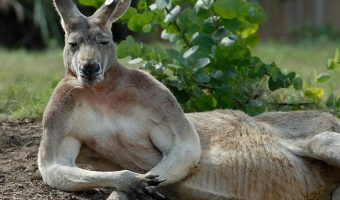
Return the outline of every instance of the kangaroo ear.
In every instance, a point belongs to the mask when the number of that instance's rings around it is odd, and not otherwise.
[[[112,23],[119,19],[125,12],[129,7],[131,3],[131,0],[106,0],[104,5],[103,5],[90,17],[93,19],[97,21],[101,24],[105,26],[106,28],[111,29]]]
[[[54,4],[62,20],[62,25],[64,30],[67,32],[74,28],[78,24],[86,20],[86,17],[82,14],[81,14],[73,0],[53,0],[54,2]]]

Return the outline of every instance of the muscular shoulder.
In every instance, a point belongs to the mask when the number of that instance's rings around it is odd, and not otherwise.
[[[136,69],[130,69],[127,76],[127,82],[134,87],[138,89],[152,89],[164,87],[163,85],[148,73],[144,71]]]
[[[65,78],[61,80],[55,89],[52,95],[44,112],[43,119],[43,125],[44,127],[50,125],[57,124],[57,123],[65,112],[70,111],[71,111],[74,105],[73,92],[76,88],[82,87],[76,81],[69,77],[65,77]]]
[[[171,92],[160,82],[148,73],[144,71],[135,69],[131,69],[127,77],[127,83],[134,88],[138,94],[143,96],[145,95],[157,97],[171,95]]]
[[[135,88],[140,101],[146,106],[154,112],[152,113],[161,115],[161,113],[166,113],[167,116],[179,117],[183,115],[184,118],[183,112],[178,103],[176,99],[169,89],[167,88],[160,82],[146,72],[139,70],[131,70],[130,72],[129,81],[131,85]],[[165,116],[163,116],[157,116],[161,118]]]

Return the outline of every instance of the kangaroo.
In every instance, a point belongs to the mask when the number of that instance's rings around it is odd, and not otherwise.
[[[150,196],[160,199],[165,199],[154,187],[158,185],[166,185],[180,181],[190,174],[197,166],[201,152],[200,142],[196,130],[185,116],[175,98],[168,89],[147,74],[140,71],[127,69],[117,61],[111,30],[112,23],[120,17],[130,5],[130,0],[120,0],[105,4],[90,17],[86,17],[81,14],[72,0],[54,0],[55,5],[62,19],[62,26],[65,32],[64,64],[66,68],[65,78],[59,83],[52,96],[43,117],[43,136],[39,152],[38,164],[44,181],[48,184],[62,190],[77,191],[99,186],[106,187],[111,187],[141,199]],[[79,168],[75,165],[75,161],[81,149],[84,144],[117,165],[111,167],[117,171],[103,172],[91,171]]]
[[[43,134],[38,153],[38,165],[44,182],[58,189],[68,191],[79,191],[97,187],[109,187],[113,190],[108,199],[119,200],[135,199],[140,200],[156,199],[211,200],[243,199],[256,200],[289,199],[327,199],[340,200],[339,184],[340,180],[340,121],[332,115],[318,111],[282,112],[266,113],[253,118],[239,111],[225,110],[217,110],[208,112],[184,114],[175,98],[165,86],[143,71],[126,68],[117,61],[110,25],[121,16],[130,5],[130,0],[107,1],[90,18],[81,14],[72,0],[53,0],[60,16],[65,35],[64,62],[66,74],[56,88],[43,115]]]

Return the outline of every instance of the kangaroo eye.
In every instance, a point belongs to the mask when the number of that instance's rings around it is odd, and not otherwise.
[[[109,44],[109,41],[101,41],[100,43],[101,45],[105,45]]]
[[[69,44],[68,42],[69,46],[73,48],[77,46],[78,44],[75,42],[69,42]]]

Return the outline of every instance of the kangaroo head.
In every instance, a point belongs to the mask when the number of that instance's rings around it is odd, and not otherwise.
[[[100,7],[92,16],[87,17],[80,13],[73,0],[53,0],[61,19],[62,26],[65,32],[64,62],[67,72],[77,77],[80,82],[85,85],[93,85],[102,81],[107,70],[115,66],[117,62],[114,43],[112,38],[111,27],[112,23],[122,16],[129,6],[131,1],[132,0],[106,0],[105,4]]]

